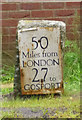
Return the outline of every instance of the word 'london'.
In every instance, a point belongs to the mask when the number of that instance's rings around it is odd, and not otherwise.
[[[29,66],[27,67],[38,66],[48,66],[57,65],[55,64],[59,65],[59,59],[55,59],[57,60],[53,59],[44,60],[46,59],[42,59],[38,60],[33,60],[23,61],[25,60],[22,61],[23,65],[23,67]],[[40,53],[34,54],[33,50],[32,53],[32,54],[28,52],[25,54],[26,53],[22,52],[22,58],[33,58],[40,57]],[[53,52],[49,53],[51,52],[46,53],[42,52],[42,57],[49,57],[53,56],[51,57],[58,56],[57,52]]]

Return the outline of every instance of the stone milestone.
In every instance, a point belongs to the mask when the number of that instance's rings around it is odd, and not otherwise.
[[[66,26],[64,22],[58,21],[37,20],[21,20],[18,25],[17,38],[18,57],[18,59],[19,65],[18,63],[19,69],[19,78],[17,78],[21,80],[18,80],[20,84],[20,88],[19,88],[22,95],[39,94],[59,93],[63,92],[63,58],[62,54],[64,46],[65,34],[65,28]],[[17,82],[16,78],[15,80],[17,84]]]

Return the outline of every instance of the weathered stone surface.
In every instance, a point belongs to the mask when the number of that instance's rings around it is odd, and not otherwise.
[[[37,21],[20,20],[18,26],[18,42],[18,52],[19,54],[17,58],[19,63],[19,68],[18,66],[16,70],[17,72],[17,69],[20,74],[15,75],[16,80],[19,75],[19,80],[18,80],[21,85],[17,88],[21,89],[22,95],[33,94],[41,94],[54,93],[63,92],[63,79],[62,60],[62,48],[64,47],[65,33],[65,23],[57,21],[47,21],[41,20],[43,21],[35,20]],[[18,84],[17,86],[19,86]]]

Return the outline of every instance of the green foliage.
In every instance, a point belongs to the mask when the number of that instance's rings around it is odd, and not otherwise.
[[[65,45],[64,60],[64,84],[65,90],[67,90],[71,92],[74,91],[79,91],[80,89],[80,47],[79,49],[76,43],[77,42],[67,41],[66,41]]]
[[[45,96],[45,97],[40,96],[38,100],[36,96],[35,95],[34,99],[31,97],[27,99],[22,99],[18,98],[15,100],[16,99],[8,100],[8,102],[5,98],[5,101],[2,101],[2,107],[13,108],[18,108],[19,106],[19,108],[23,107],[27,107],[30,108],[28,107],[33,108],[37,107],[41,108],[39,107],[44,108],[57,108],[65,106],[65,107],[70,109],[75,108],[76,110],[75,106],[79,106],[80,104],[80,98],[78,93],[76,96],[77,97],[64,96],[64,95],[61,97],[56,97],[58,98],[53,97],[52,98],[50,94],[50,97]]]
[[[2,72],[2,76],[1,77],[2,83],[9,83],[13,82],[14,78],[14,74],[15,70],[14,65],[13,67],[11,66],[4,65],[1,72]]]
[[[11,92],[13,92],[13,88],[2,88],[1,90],[2,94],[7,94]]]

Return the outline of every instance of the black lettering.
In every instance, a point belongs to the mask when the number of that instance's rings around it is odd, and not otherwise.
[[[54,89],[55,88],[55,84],[53,83],[51,83],[51,89]]]
[[[27,62],[22,61],[23,65],[23,67],[26,67],[27,66]]]
[[[58,56],[58,53],[56,52],[52,52],[52,56]]]
[[[41,37],[39,41],[40,41],[40,45],[42,49],[46,49],[48,46],[48,38],[44,36],[42,37]],[[47,42],[46,46],[43,46],[42,43],[42,39],[46,39],[46,44]]]
[[[26,58],[28,54],[28,59],[29,57],[29,53],[28,51],[26,55],[23,51],[22,53],[22,58],[26,57],[24,58]]]
[[[50,89],[50,84],[48,83],[46,83],[45,86],[46,89]]]
[[[60,86],[59,87],[60,83],[57,83],[57,88],[61,87]]]
[[[59,64],[59,58],[58,60],[58,61],[57,61],[53,59],[53,65],[55,65],[55,62],[58,66]]]
[[[40,57],[40,53],[39,54],[38,52],[37,57]]]
[[[36,71],[33,81],[32,79],[32,82],[39,82],[39,80],[35,80],[36,77],[38,73],[38,70],[35,68],[31,69]]]
[[[46,72],[43,79],[45,81],[46,76],[48,71],[48,68],[42,68],[41,71],[46,70]]]
[[[47,65],[50,66],[51,66],[53,62],[51,61],[53,60],[49,59],[47,61]],[[50,64],[50,62],[51,62],[51,63]]]
[[[35,85],[33,84],[31,84],[30,88],[33,90],[35,90]]]
[[[40,66],[45,66],[46,65],[46,61],[44,60],[40,60]]]
[[[33,50],[37,49],[38,45],[38,42],[34,39],[37,37],[32,37],[32,42],[34,42],[35,46],[35,48]]]
[[[37,63],[34,59],[34,66],[37,65],[39,66],[39,59]]]
[[[50,57],[51,55],[51,53],[49,51],[47,54],[47,57]]]
[[[32,57],[34,57],[33,50],[32,52]]]
[[[54,77],[50,77],[50,81],[55,81],[57,79]]]
[[[55,79],[57,78],[53,77],[53,81],[57,80]]]
[[[23,65],[24,68],[24,61],[22,61]]]
[[[36,84],[36,90],[40,90],[40,84]]]
[[[42,55],[42,57],[44,57],[44,53],[45,54],[43,50]]]
[[[27,66],[30,67],[34,66],[33,65],[33,61],[29,60],[27,62]]]
[[[29,84],[26,84],[24,87],[25,90],[30,90],[30,88]]]

